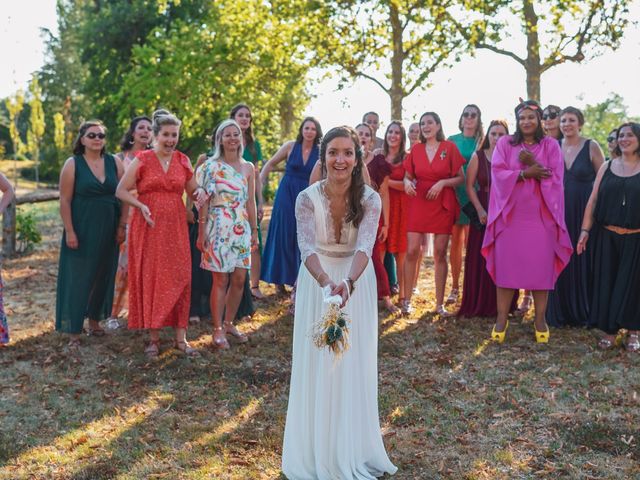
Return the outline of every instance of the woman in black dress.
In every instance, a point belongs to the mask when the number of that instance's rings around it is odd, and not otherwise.
[[[567,107],[561,113],[560,124],[563,137],[560,142],[565,166],[564,182],[565,220],[572,245],[575,249],[579,236],[585,209],[592,190],[597,173],[604,162],[603,152],[596,141],[581,136],[581,129],[584,124],[584,117],[581,111],[573,107]],[[546,313],[547,323],[553,327],[576,326],[586,326],[589,309],[588,280],[590,276],[591,264],[590,255],[577,256],[574,252],[569,263],[559,276],[554,290],[550,292]]]
[[[618,130],[616,157],[607,163],[599,170],[585,213],[577,249],[577,254],[583,254],[589,240],[593,253],[593,268],[589,324],[598,328],[605,333],[597,345],[603,349],[610,349],[617,345],[621,338],[620,331],[625,328],[628,333],[625,343],[626,350],[636,352],[640,350],[638,334],[640,327],[640,297],[638,290],[640,283],[640,123],[625,123]]]

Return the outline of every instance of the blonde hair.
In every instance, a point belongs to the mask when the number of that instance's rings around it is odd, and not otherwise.
[[[158,109],[153,113],[152,118],[152,128],[154,135],[158,135],[162,127],[167,125],[171,125],[181,127],[181,121],[174,115],[166,109]]]
[[[239,125],[235,120],[231,119],[226,119],[219,124],[214,134],[213,138],[213,142],[214,146],[212,158],[214,160],[220,160],[224,155],[224,148],[222,144],[222,134],[225,129],[230,126],[237,128],[240,135],[241,141],[238,148],[238,157],[241,158],[243,154],[244,150],[244,140],[242,130]]]

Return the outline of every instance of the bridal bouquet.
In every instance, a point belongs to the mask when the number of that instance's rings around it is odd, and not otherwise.
[[[342,301],[341,297],[338,295],[331,296],[329,287],[325,287],[324,292],[324,303],[328,305],[323,317],[314,324],[313,339],[315,345],[319,348],[328,347],[338,358],[349,349],[349,323],[347,315],[339,308]]]

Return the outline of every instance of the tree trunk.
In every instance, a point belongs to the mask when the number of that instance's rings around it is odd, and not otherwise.
[[[392,38],[393,52],[391,62],[391,87],[388,92],[391,102],[391,120],[401,120],[403,112],[403,101],[404,97],[403,78],[403,63],[405,59],[405,54],[402,42],[403,30],[396,2],[390,2],[389,9]]]
[[[528,99],[540,102],[541,94],[540,90],[541,70],[542,68],[540,60],[540,45],[538,33],[538,16],[534,9],[533,1],[529,0],[523,0],[523,17],[525,30],[527,34],[527,57],[525,63],[527,90]]]
[[[16,203],[14,199],[7,207],[3,215],[3,226],[2,247],[4,256],[9,256],[15,254],[16,250]]]
[[[283,142],[291,137],[294,127],[295,118],[293,101],[290,97],[285,97],[280,100],[279,104],[280,122],[281,126],[280,131],[281,141]]]

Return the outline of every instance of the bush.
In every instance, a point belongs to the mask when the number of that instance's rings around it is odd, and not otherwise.
[[[16,229],[17,251],[21,253],[32,251],[35,246],[41,242],[42,237],[37,227],[35,218],[32,212],[26,212],[16,211]]]

